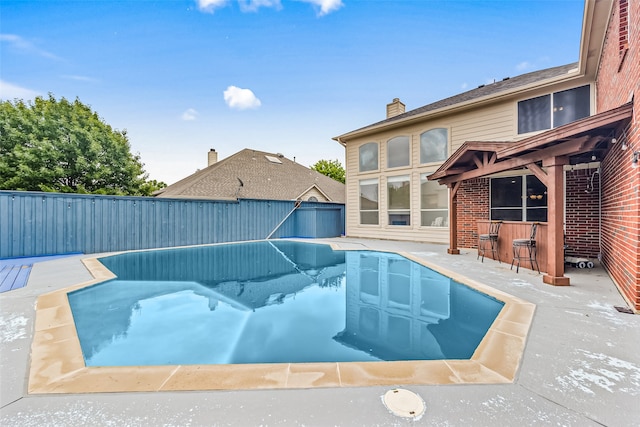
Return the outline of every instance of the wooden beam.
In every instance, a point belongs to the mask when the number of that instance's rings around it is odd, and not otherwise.
[[[461,182],[457,182],[448,186],[450,190],[449,195],[449,247],[447,251],[450,254],[459,254],[460,252],[457,246],[457,193],[460,186]]]
[[[537,151],[531,152],[515,158],[503,160],[477,169],[471,170],[452,176],[445,177],[438,180],[440,184],[448,184],[452,182],[460,181],[489,175],[526,166],[545,159],[574,154],[592,150],[601,138],[591,138],[588,136],[584,136],[561,144],[551,146]]]
[[[477,168],[481,168],[484,166],[484,162],[478,158],[478,156],[474,154],[472,157],[473,160],[477,167]]]
[[[532,163],[526,166],[544,185],[548,187],[548,177],[546,172],[535,163]]]
[[[617,122],[631,119],[633,112],[633,101],[620,107],[591,116],[579,120],[553,129],[515,143],[498,151],[498,157],[501,158],[513,156],[523,151],[528,150],[545,143],[572,138],[576,135],[591,131],[603,126],[611,125]]]

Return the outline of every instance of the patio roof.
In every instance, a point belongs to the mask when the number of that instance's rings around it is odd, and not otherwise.
[[[538,163],[547,158],[567,156],[569,165],[591,161],[591,156],[595,155],[598,160],[602,160],[608,149],[611,139],[632,117],[633,103],[628,103],[621,106],[550,130],[516,142],[498,141],[467,141],[435,172],[428,177],[429,180],[436,180],[442,184],[450,184],[468,179],[481,177]]]
[[[450,187],[449,214],[449,254],[460,254],[457,245],[457,192],[462,182],[469,179],[483,177],[510,170],[526,168],[538,178],[547,188],[548,203],[547,238],[549,252],[543,282],[554,285],[569,285],[569,278],[564,276],[564,230],[563,226],[564,214],[564,165],[592,161],[593,157],[597,160],[602,160],[610,146],[613,137],[619,134],[627,123],[632,119],[633,109],[632,102],[619,107],[570,123],[516,142],[484,141],[467,141],[435,172],[428,177],[429,180],[435,180]]]

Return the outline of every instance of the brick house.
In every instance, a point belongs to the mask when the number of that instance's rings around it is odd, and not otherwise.
[[[479,234],[487,232],[490,221],[501,220],[499,255],[503,261],[512,262],[512,239],[527,236],[533,223],[539,224],[537,236],[538,259],[544,282],[555,285],[569,285],[569,278],[564,275],[565,244],[567,255],[598,259],[609,273],[625,298],[636,311],[640,310],[640,171],[639,110],[640,77],[639,36],[640,3],[623,0],[585,0],[579,62],[509,78],[409,111],[397,98],[387,105],[387,119],[333,138],[345,147],[347,176],[346,231],[347,236],[448,243],[450,254],[458,253],[458,248],[477,248]]]

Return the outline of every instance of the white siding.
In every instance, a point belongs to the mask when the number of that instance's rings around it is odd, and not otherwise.
[[[578,80],[572,80],[513,95],[509,98],[478,108],[427,119],[390,130],[384,130],[366,137],[362,137],[348,141],[346,148],[347,193],[346,208],[346,236],[448,243],[448,227],[420,227],[420,174],[434,172],[442,163],[433,163],[420,166],[420,134],[434,128],[447,128],[449,135],[449,156],[467,141],[517,141],[533,134],[517,135],[517,102],[526,99],[587,84]],[[398,175],[411,175],[411,226],[392,226],[386,225],[388,221],[386,189],[386,177]],[[380,225],[359,225],[359,180],[379,177],[379,191]],[[386,169],[386,144],[389,139],[401,135],[409,135],[411,142],[411,163],[409,167]],[[358,147],[369,142],[377,142],[379,146],[379,171],[359,173]],[[591,109],[593,114],[595,103],[592,96]]]
[[[329,201],[323,194],[314,187],[311,188],[311,189],[304,193],[301,197],[302,200],[307,201],[310,197],[315,196],[318,201],[323,202]]]

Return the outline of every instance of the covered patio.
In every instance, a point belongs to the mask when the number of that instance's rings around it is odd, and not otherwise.
[[[543,282],[552,285],[570,285],[570,278],[565,276],[564,255],[564,232],[565,204],[564,167],[602,160],[619,134],[630,121],[633,113],[632,102],[621,106],[538,134],[519,141],[467,141],[435,172],[427,178],[449,187],[449,254],[459,254],[458,243],[458,193],[462,183],[466,180],[485,177],[512,170],[526,169],[543,183],[547,192],[547,222],[540,224],[536,239],[540,269],[544,271]],[[501,260],[510,263],[512,259],[511,240],[515,237],[527,237],[532,223],[507,221],[502,224],[499,241]],[[487,232],[490,217],[483,221],[478,221],[476,225],[478,234]]]

